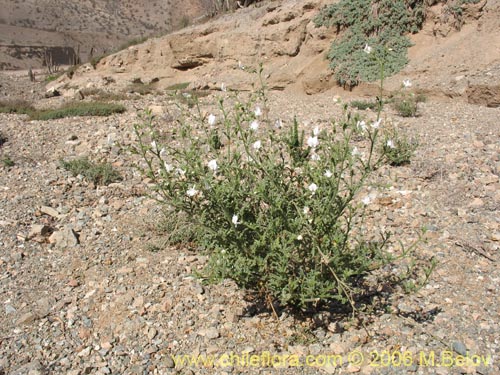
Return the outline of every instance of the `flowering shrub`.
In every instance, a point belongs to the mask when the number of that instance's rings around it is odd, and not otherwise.
[[[218,113],[203,114],[201,110],[192,118],[179,121],[177,128],[163,129],[148,112],[141,123],[135,126],[138,143],[134,149],[144,160],[145,171],[153,181],[159,200],[173,211],[187,213],[196,229],[196,241],[209,255],[209,264],[205,271],[211,281],[230,277],[242,287],[260,292],[262,297],[288,306],[305,307],[314,303],[336,300],[343,303],[351,302],[360,280],[370,272],[395,260],[385,249],[387,237],[378,242],[369,242],[365,233],[360,231],[366,201],[359,196],[371,172],[385,160],[379,135],[381,120],[365,123],[346,113],[344,118],[325,126],[317,126],[311,132],[299,131],[297,119],[286,128],[281,119],[274,122],[267,117],[266,99],[261,90],[245,101],[237,100],[230,107],[221,99]],[[359,139],[361,133],[363,140],[353,147],[353,138]]]

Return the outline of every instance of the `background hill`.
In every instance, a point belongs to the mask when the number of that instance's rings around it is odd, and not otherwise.
[[[44,47],[63,47],[74,50],[85,61],[93,51],[94,55],[110,51],[131,39],[170,32],[190,24],[213,10],[212,0],[83,0],[73,1],[41,0],[0,0],[0,68],[13,69],[41,66],[40,50]]]

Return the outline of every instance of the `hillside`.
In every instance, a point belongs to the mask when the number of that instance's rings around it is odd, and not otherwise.
[[[9,69],[26,68],[30,65],[38,67],[40,63],[39,59],[31,59],[29,53],[24,52],[21,59],[16,57],[16,53],[28,47],[63,47],[68,47],[80,52],[81,57],[85,62],[91,52],[95,55],[110,51],[129,40],[145,36],[161,34],[183,27],[210,11],[210,2],[206,0],[191,0],[187,1],[171,0],[135,1],[127,0],[123,1],[89,0],[60,2],[55,0],[31,1],[0,0],[0,67]]]
[[[160,38],[152,38],[140,45],[132,47],[101,60],[95,70],[84,65],[70,82],[66,77],[56,84],[57,87],[101,87],[105,85],[107,90],[121,90],[135,80],[139,79],[145,83],[155,80],[155,88],[162,89],[178,83],[188,83],[191,89],[220,89],[222,82],[227,88],[248,90],[252,85],[252,79],[244,70],[254,69],[262,63],[269,87],[278,90],[293,89],[312,94],[338,87],[325,57],[332,40],[337,37],[334,29],[314,26],[313,20],[323,6],[331,2],[323,0],[267,2],[223,16],[209,23],[190,27]],[[500,5],[498,0],[491,0],[468,5],[460,28],[455,27],[440,3],[429,8],[426,22],[421,32],[410,36],[414,44],[409,50],[409,64],[399,74],[389,78],[386,87],[391,90],[398,89],[403,78],[411,78],[415,83],[417,89],[430,95],[444,97],[461,97],[472,102],[498,106],[500,92],[498,80],[491,78],[500,75],[500,32]],[[363,84],[355,89],[359,93],[373,94],[377,90],[376,85]],[[103,77],[113,78],[113,84]]]

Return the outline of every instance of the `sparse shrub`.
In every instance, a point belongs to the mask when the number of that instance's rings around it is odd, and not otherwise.
[[[405,165],[410,163],[415,151],[418,146],[418,142],[415,140],[409,140],[407,136],[401,135],[396,129],[393,129],[384,136],[384,141],[382,145],[382,151],[385,156],[386,162],[390,165],[394,166],[398,166]]]
[[[61,160],[60,163],[61,167],[70,172],[75,177],[79,175],[83,176],[87,180],[97,185],[108,185],[111,183],[118,181],[122,179],[121,175],[108,163],[98,163],[90,161],[88,158],[79,158],[67,161]]]
[[[126,110],[124,106],[117,104],[102,102],[76,102],[67,104],[59,108],[54,109],[38,110],[30,113],[30,117],[35,120],[49,120],[69,117],[86,116],[109,116],[115,113],[122,113]]]
[[[411,83],[409,80],[404,80],[402,89],[399,92],[395,94],[392,100],[392,105],[394,109],[400,116],[405,117],[413,117],[417,116],[418,104],[427,100],[424,94],[416,94],[410,91]]]
[[[416,117],[418,104],[415,98],[409,97],[405,97],[407,98],[398,98],[394,100],[393,104],[394,108],[400,116],[405,117]]]
[[[206,117],[199,111],[197,117],[179,121],[178,126],[161,130],[149,113],[134,127],[138,142],[131,150],[141,156],[143,173],[152,179],[159,202],[190,219],[196,243],[209,254],[209,263],[203,274],[211,281],[232,278],[244,288],[258,291],[263,299],[301,308],[331,301],[349,302],[354,309],[354,296],[363,289],[363,282],[369,273],[410,254],[403,249],[399,255],[385,251],[389,236],[385,235],[378,240],[368,240],[367,233],[360,229],[364,212],[360,197],[370,175],[385,159],[385,148],[380,145],[379,120],[364,129],[363,153],[353,145],[353,139],[359,133],[355,118],[350,114],[310,133],[299,130],[297,120],[290,128],[280,130],[272,127],[257,103],[263,106],[268,101],[262,88],[246,101],[237,100],[230,108],[220,98],[220,113]],[[221,142],[216,146],[211,140],[215,133]],[[165,137],[172,141],[162,143]]]

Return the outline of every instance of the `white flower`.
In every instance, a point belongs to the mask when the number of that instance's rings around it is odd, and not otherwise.
[[[232,218],[232,222],[236,227],[239,223],[240,224],[242,223],[238,220],[238,216],[237,215],[233,215]]]
[[[192,197],[193,197],[198,194],[199,191],[195,189],[195,186],[192,187],[186,191],[187,196]]]
[[[158,149],[157,144],[154,140],[151,142],[151,147],[154,152],[157,152]]]
[[[208,117],[208,123],[210,126],[214,126],[216,122],[216,116],[212,114],[211,113]]]
[[[365,53],[370,54],[372,51],[372,47],[367,44],[365,44],[364,51]]]
[[[173,171],[174,169],[174,167],[170,164],[169,164],[166,162],[164,162],[164,166],[166,171],[169,173]]]
[[[167,152],[165,148],[162,148],[159,153],[160,158],[164,159],[167,155]]]
[[[367,128],[365,121],[358,121],[356,126],[357,126],[358,129],[362,131],[365,131]]]
[[[352,156],[357,156],[361,155],[361,154],[357,147],[354,147],[351,152]]]
[[[307,140],[307,145],[312,148],[316,148],[319,144],[319,141],[317,136],[313,136],[315,137],[309,137]]]
[[[260,107],[258,106],[257,106],[254,112],[256,117],[260,117],[262,115],[262,111]]]
[[[408,79],[404,79],[406,80],[403,80],[403,84],[404,88],[410,88],[412,86],[412,82]]]
[[[365,196],[362,200],[362,203],[365,205],[369,205],[371,202],[371,198],[369,196]]]
[[[298,241],[302,241],[303,240],[303,236],[302,235],[298,235],[297,238]]]
[[[330,170],[326,170],[324,174],[325,177],[330,178],[333,176],[332,172]]]
[[[310,212],[310,208],[307,206],[306,205],[303,209],[303,211],[304,215],[308,215]]]
[[[388,147],[392,149],[396,148],[395,147],[394,142],[390,139],[389,139],[386,144],[387,146]]]
[[[262,145],[260,140],[257,140],[257,141],[253,143],[252,147],[256,150],[259,150],[260,149]]]
[[[281,128],[283,124],[281,119],[277,119],[279,120],[276,120],[274,126],[276,127],[274,128],[280,129],[281,129]]]
[[[184,176],[186,172],[187,171],[180,169],[182,168],[176,168],[176,173],[181,176]]]
[[[314,136],[318,137],[317,136],[319,135],[320,131],[319,127],[317,126],[313,129],[313,132]]]
[[[315,161],[319,161],[321,159],[319,155],[315,153],[312,153],[311,156],[311,160]]]
[[[208,162],[208,166],[212,171],[216,172],[218,168],[217,161],[218,160],[213,159]]]
[[[308,187],[308,188],[313,194],[317,191],[318,187],[315,183],[311,183]]]
[[[250,129],[253,131],[257,131],[259,127],[259,122],[256,120],[254,120],[250,125]]]
[[[227,90],[227,89],[224,83],[221,83],[221,91],[226,92]]]
[[[244,70],[245,68],[245,67],[240,60],[239,62],[238,60],[238,65],[239,69]]]
[[[377,119],[379,120],[375,121],[371,124],[371,128],[373,129],[377,129],[379,128],[382,121],[382,119]]]

